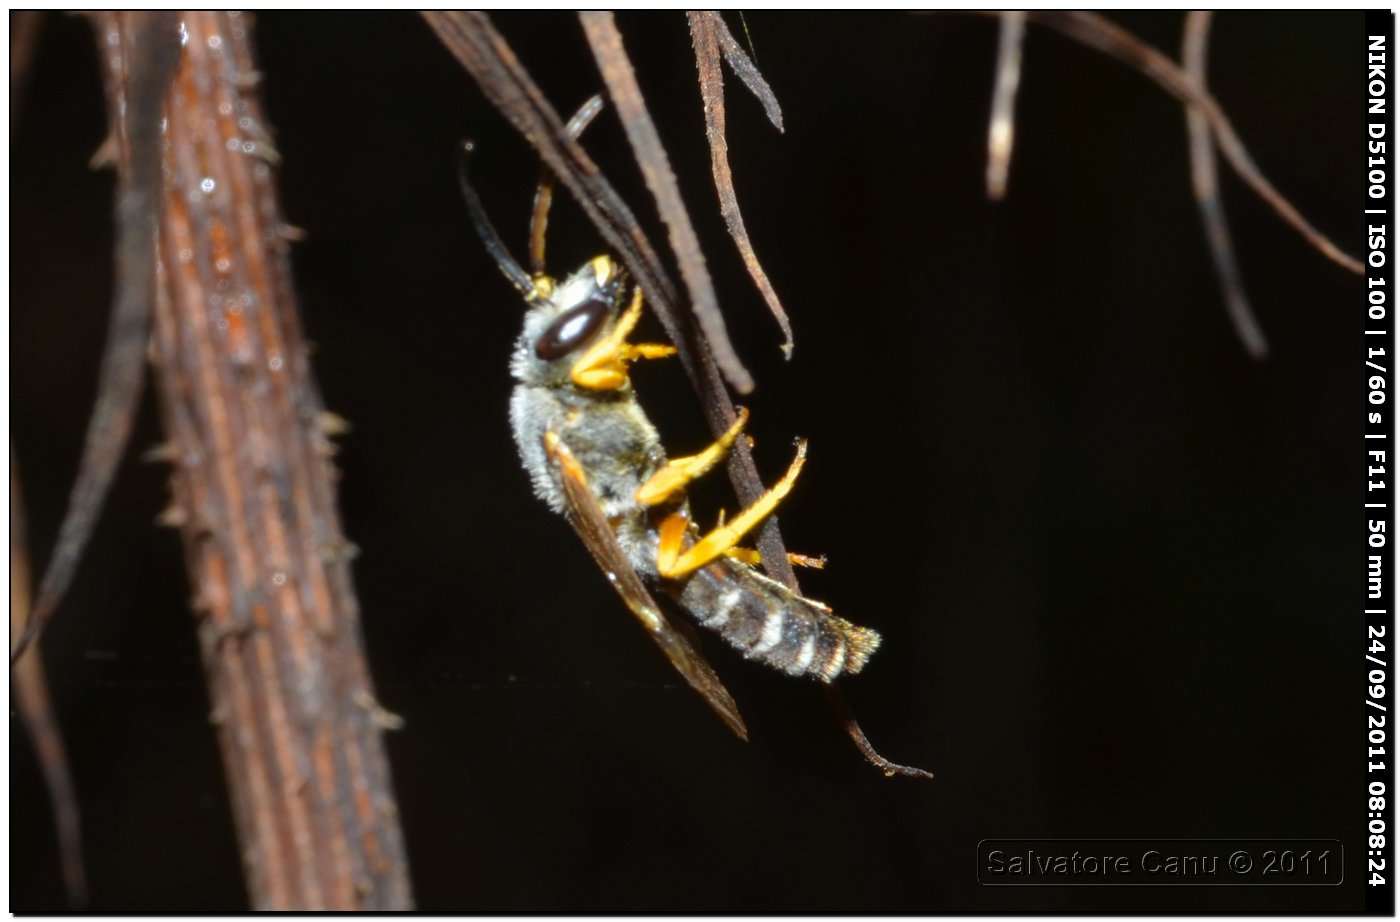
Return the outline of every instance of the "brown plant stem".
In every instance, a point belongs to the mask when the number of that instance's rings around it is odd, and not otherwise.
[[[669,235],[672,250],[675,254],[701,330],[725,376],[741,394],[753,390],[753,378],[740,362],[729,340],[706,263],[664,148],[651,118],[612,14],[608,11],[585,11],[578,15],[606,86]]]
[[[128,155],[118,176],[115,212],[116,236],[116,283],[99,375],[97,398],[88,422],[82,457],[54,549],[41,578],[29,620],[10,654],[13,665],[56,609],[71,582],[92,533],[129,438],[139,400],[156,273],[150,250],[156,228],[160,175],[158,151],[162,100],[178,53],[175,17],[153,13],[128,16],[126,33],[131,66],[123,73],[122,90],[126,106],[118,131]],[[120,52],[107,47],[107,63]]]
[[[988,153],[986,175],[987,196],[994,201],[1001,201],[1005,195],[1014,141],[1014,120],[1015,102],[1019,86],[1025,31],[1025,11],[1005,11],[1000,14],[998,49],[995,82],[988,133]]]
[[[123,116],[133,74],[150,55],[179,53],[155,167],[161,179],[157,229],[139,253],[118,256],[157,266],[151,352],[172,474],[173,504],[160,519],[179,528],[185,549],[209,690],[241,846],[250,901],[256,909],[410,909],[412,896],[381,735],[392,720],[375,702],[366,666],[348,563],[351,547],[341,533],[320,397],[313,383],[292,290],[261,108],[254,92],[250,17],[236,13],[185,12],[178,16],[178,32],[137,28],[145,14],[100,14],[95,20],[122,176],[143,170],[139,137]]]
[[[751,59],[742,49],[724,21],[721,11],[692,11],[689,16],[703,16],[709,19],[720,51],[728,65],[759,101],[770,121],[779,132],[785,131],[781,107],[773,91],[758,69],[755,58]]]
[[[737,46],[717,11],[692,11],[688,13],[702,97],[707,136],[711,154],[712,172],[723,218],[749,273],[779,325],[785,339],[781,347],[786,358],[791,358],[793,347],[793,333],[790,321],[752,246],[738,202],[728,157],[723,75],[720,63],[722,37],[728,39],[730,66],[746,67],[750,87],[755,89],[765,105],[781,131],[782,122],[776,99],[753,65]]]
[[[1201,216],[1212,258],[1226,303],[1227,313],[1238,335],[1251,357],[1264,360],[1268,353],[1267,340],[1246,296],[1219,190],[1214,149],[1208,119],[1197,104],[1189,103],[1185,106],[1193,190]],[[1188,11],[1183,32],[1182,63],[1187,73],[1205,93],[1207,49],[1212,16],[1211,11]]]
[[[81,816],[63,739],[49,691],[37,642],[12,667],[14,704],[34,749],[36,760],[48,791],[54,817],[61,870],[70,907],[81,908],[87,901],[86,874],[82,855]],[[12,638],[19,637],[31,613],[31,580],[24,507],[18,468],[12,448],[10,479],[10,629]]]

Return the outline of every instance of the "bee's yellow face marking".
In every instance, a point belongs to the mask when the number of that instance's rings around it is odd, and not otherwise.
[[[608,255],[601,255],[594,258],[591,262],[597,284],[601,288],[605,288],[616,275],[616,265]]]
[[[542,274],[537,274],[531,280],[534,287],[533,295],[527,299],[531,301],[546,300],[552,296],[556,286],[556,282],[552,277]]]

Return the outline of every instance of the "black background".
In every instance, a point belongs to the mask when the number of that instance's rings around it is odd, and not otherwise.
[[[748,399],[761,470],[776,478],[798,433],[811,438],[810,463],[781,517],[791,547],[831,555],[827,572],[803,574],[804,590],[886,637],[866,673],[844,685],[871,738],[889,757],[933,769],[937,781],[886,780],[857,757],[816,688],[745,662],[714,637],[705,648],[748,720],[753,742],[740,744],[670,672],[565,525],[532,497],[507,432],[508,357],[520,306],[469,229],[452,170],[456,141],[477,139],[476,178],[503,234],[520,253],[537,163],[418,18],[408,15],[260,15],[258,40],[288,219],[308,232],[293,261],[326,402],[356,427],[342,443],[342,501],[378,693],[407,726],[388,741],[419,906],[430,909],[855,911],[1357,909],[1362,894],[1362,554],[1356,516],[1363,472],[1359,281],[1310,249],[1230,174],[1222,179],[1245,280],[1274,351],[1265,363],[1250,361],[1228,323],[1191,196],[1181,106],[1135,71],[1031,26],[1008,200],[989,204],[981,186],[996,24],[953,14],[747,17],[759,63],[783,104],[787,133],[778,135],[732,75],[728,82],[731,157],[748,230],[797,327],[791,363],[717,216],[686,24],[680,14],[620,15],[619,24],[701,236],[734,340],[760,385]],[[236,909],[246,904],[175,533],[151,525],[166,500],[165,471],[132,453],[44,651],[82,802],[94,909]],[[85,168],[105,129],[100,85],[86,23],[50,15],[12,145],[12,429],[40,562],[55,536],[93,395],[111,277],[110,175]],[[1212,37],[1211,85],[1264,170],[1313,222],[1354,253],[1362,249],[1364,38],[1361,14],[1222,14]],[[1340,837],[1349,847],[1346,883],[1334,889],[986,889],[974,879],[976,842],[1009,837]],[[11,909],[58,908],[63,902],[47,805],[27,741],[12,720]],[[601,88],[576,19],[564,14],[498,15],[495,20],[560,110]],[[641,397],[677,454],[703,444],[699,408],[669,362],[636,372]],[[666,238],[609,112],[586,141],[662,246]],[[599,250],[598,237],[568,203],[552,225],[551,263],[561,273]],[[1175,12],[1115,19],[1174,56],[1183,17]],[[135,448],[160,440],[149,394]],[[699,498],[712,513],[727,497],[719,482]]]

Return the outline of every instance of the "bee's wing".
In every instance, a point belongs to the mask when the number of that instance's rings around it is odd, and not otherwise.
[[[545,454],[559,474],[568,507],[568,519],[624,601],[677,670],[739,737],[747,741],[747,731],[732,697],[709,665],[657,604],[628,559],[586,479],[585,473],[568,447],[553,432],[545,435]]]

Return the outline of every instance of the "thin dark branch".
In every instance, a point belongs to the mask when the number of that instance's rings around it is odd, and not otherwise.
[[[839,686],[832,684],[825,684],[824,689],[838,720],[846,731],[858,750],[867,761],[890,777],[899,776],[932,780],[934,775],[926,770],[893,762],[881,755],[870,743],[858,723]]]
[[[684,205],[667,155],[649,113],[611,11],[580,12],[580,20],[605,84],[621,120],[646,183],[656,202],[689,295],[696,318],[722,372],[734,388],[742,394],[753,390],[753,379],[740,361],[730,342],[699,241]]]
[[[776,98],[753,64],[740,48],[717,11],[693,11],[688,14],[699,76],[714,178],[720,201],[722,215],[750,273],[785,335],[784,352],[790,358],[793,338],[789,320],[754,252],[740,213],[727,154],[722,70],[719,65],[719,52],[745,83],[763,103],[770,119],[779,130],[783,130],[781,112]],[[894,763],[883,756],[870,744],[839,686],[826,684],[824,690],[837,720],[865,759],[888,776],[900,775],[931,779],[932,775],[924,770]],[[798,588],[795,574],[779,540],[764,541],[765,536],[760,536],[760,551],[765,569],[795,592]]]
[[[97,400],[89,421],[82,458],[55,547],[39,587],[31,618],[12,654],[12,664],[53,613],[69,585],[99,515],[131,431],[139,398],[156,281],[151,252],[160,205],[160,136],[163,101],[179,54],[178,17],[170,13],[146,13],[132,15],[128,40],[136,51],[125,85],[127,111],[124,143],[130,148],[129,168],[119,172],[116,212],[115,292],[100,371]]]
[[[1005,194],[1014,140],[1014,122],[1015,102],[1020,80],[1026,16],[1024,11],[1007,11],[1000,14],[998,52],[995,81],[988,135],[988,154],[986,176],[987,195],[991,200],[1000,201]]]
[[[718,31],[726,28],[717,12],[690,12],[689,19],[698,72],[714,179],[722,215],[747,269],[784,334],[783,350],[786,357],[792,357],[793,335],[789,319],[754,250],[746,229],[738,203],[728,156],[722,70],[720,63]],[[735,44],[734,53],[757,75],[756,70]],[[781,131],[781,115],[779,111],[778,124]]]
[[[1261,360],[1269,354],[1267,342],[1245,293],[1219,191],[1214,149],[1208,119],[1197,104],[1188,102],[1185,106],[1193,190],[1200,212],[1212,258],[1226,302],[1227,313],[1240,339],[1251,357]],[[1208,40],[1212,14],[1208,11],[1189,11],[1186,16],[1182,50],[1183,65],[1187,73],[1205,91]]]
[[[61,870],[70,907],[81,908],[87,903],[87,885],[82,850],[80,812],[63,739],[48,690],[38,642],[13,664],[12,673],[15,705],[34,750],[40,771],[46,785],[54,816]],[[12,638],[19,637],[30,614],[31,588],[24,508],[18,468],[12,448],[11,453],[10,521],[10,574],[11,604],[10,625]]]
[[[740,213],[727,154],[723,81],[718,52],[722,48],[729,63],[764,103],[774,124],[782,131],[781,115],[776,99],[752,63],[737,45],[718,12],[690,12],[689,18],[703,102],[714,177],[723,216],[748,269],[785,334],[784,353],[791,357],[792,337],[790,322],[754,252]],[[886,759],[870,744],[839,686],[826,684],[824,690],[837,719],[864,758],[888,776],[900,775],[930,779],[934,776],[924,770],[898,764]],[[796,592],[798,588],[795,574],[786,555],[780,558],[781,567],[774,565],[773,555],[781,551],[780,541],[776,546],[759,544],[765,569]]]
[[[1263,176],[1216,100],[1172,60],[1098,14],[1093,13],[1035,10],[1026,12],[1029,18],[1079,42],[1118,59],[1138,70],[1183,102],[1197,106],[1209,121],[1223,156],[1240,177],[1285,221],[1326,257],[1357,274],[1364,272],[1363,263],[1342,250],[1304,219],[1294,206]]]

